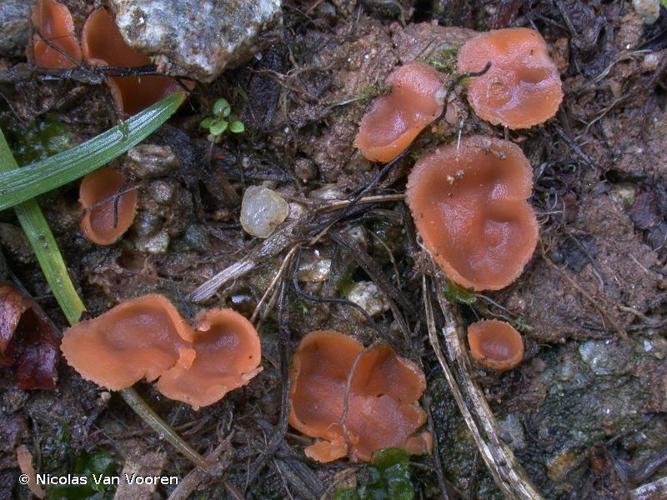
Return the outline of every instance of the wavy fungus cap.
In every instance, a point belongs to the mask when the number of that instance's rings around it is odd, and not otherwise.
[[[471,324],[468,328],[467,337],[472,357],[483,366],[494,370],[503,371],[511,370],[520,364],[524,355],[524,346],[521,334],[507,322],[495,320],[484,320]]]
[[[165,371],[174,366],[181,357],[185,360],[192,357],[190,343],[193,337],[191,329],[168,299],[161,295],[151,294],[123,302],[94,319],[81,322],[64,332],[61,349],[67,361],[84,378],[112,390],[118,390],[129,387],[141,380],[154,381]]]
[[[106,167],[95,171],[85,176],[80,185],[79,196],[80,203],[84,209],[84,213],[81,223],[81,228],[85,236],[94,243],[101,245],[109,245],[114,243],[127,231],[134,221],[138,196],[136,190],[127,188],[124,177],[112,168]]]
[[[562,86],[557,66],[549,56],[547,44],[538,31],[526,28],[508,28],[480,34],[467,42],[458,53],[458,72],[480,72],[489,61],[492,67],[481,76],[471,78],[468,89],[468,99],[475,112],[479,117],[496,125],[500,124],[513,129],[528,128],[543,123],[555,115],[563,98]]]
[[[82,32],[81,42],[84,58],[89,64],[101,66],[141,67],[152,63],[148,57],[128,46],[122,36],[111,13],[105,8],[101,7],[93,11],[86,20]],[[127,114],[134,114],[172,93],[182,89],[175,80],[164,76],[145,76],[139,77],[130,76],[106,78],[109,87],[117,109]]]
[[[242,315],[232,309],[212,309],[199,314],[195,320],[195,333],[192,344],[194,351],[194,360],[190,363],[178,363],[163,374],[157,384],[158,390],[168,398],[186,402],[195,408],[209,405],[219,400],[230,391],[246,384],[260,372],[261,348],[258,334],[253,325]]]
[[[376,98],[371,108],[363,117],[354,144],[368,160],[386,163],[392,160],[408,147],[421,131],[441,114],[443,107],[443,80],[441,74],[432,67],[420,62],[413,62],[396,69],[388,77],[385,83],[391,87],[391,94]]]
[[[63,338],[61,349],[68,363],[84,378],[112,390],[124,389],[143,379],[150,382],[159,378],[156,388],[167,397],[190,404],[195,409],[215,403],[231,390],[245,385],[260,371],[261,351],[258,333],[249,321],[235,311],[223,309],[206,310],[196,318],[196,330],[192,329],[166,297],[156,294],[152,294],[123,302],[93,320],[84,321],[67,330]]]
[[[32,39],[32,54],[34,62],[37,66],[48,68],[73,68],[81,61],[82,52],[75,34],[73,19],[69,10],[66,6],[55,0],[38,0],[33,8],[32,15],[32,22],[35,32]]]
[[[431,438],[429,433],[414,434],[425,422],[425,412],[419,407],[418,400],[425,388],[424,375],[414,363],[397,355],[390,346],[380,345],[365,350],[362,344],[347,335],[334,331],[318,331],[305,335],[292,359],[289,421],[293,427],[306,435],[320,439],[304,450],[308,456],[321,462],[327,462],[341,458],[349,453],[353,459],[368,461],[376,450],[389,447],[400,447],[411,453],[428,453],[431,448]]]
[[[471,136],[439,148],[418,161],[409,176],[407,187],[407,201],[417,228],[427,249],[448,277],[460,285],[477,290],[497,290],[505,287],[514,281],[521,273],[533,254],[538,238],[538,226],[534,212],[527,200],[532,190],[532,169],[521,149],[511,142],[482,136]]]

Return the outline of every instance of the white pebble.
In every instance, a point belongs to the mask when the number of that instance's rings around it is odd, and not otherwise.
[[[274,231],[287,217],[289,213],[289,205],[280,194],[268,188],[259,186],[251,186],[246,189],[243,197],[241,209],[240,222],[243,228],[248,234],[261,238],[268,238]]]

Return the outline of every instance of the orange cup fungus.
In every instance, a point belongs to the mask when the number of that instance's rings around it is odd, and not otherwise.
[[[305,449],[306,455],[320,462],[330,462],[349,454],[353,460],[369,461],[375,451],[389,447],[400,447],[413,454],[429,453],[433,444],[429,432],[415,433],[426,422],[426,414],[417,402],[426,387],[424,374],[416,364],[399,356],[389,345],[381,344],[365,349],[362,344],[351,337],[335,331],[317,331],[304,336],[293,358],[291,369],[290,410],[289,421],[292,427],[309,436],[320,439]]]
[[[38,0],[33,8],[32,21],[35,32],[32,39],[32,51],[34,63],[38,66],[46,68],[71,68],[77,66],[82,57],[82,52],[75,34],[73,20],[69,10],[66,6],[55,0]]]
[[[249,321],[233,310],[219,309],[204,311],[196,317],[194,331],[167,298],[155,293],[123,302],[95,319],[82,322],[65,331],[61,349],[68,363],[83,377],[111,390],[124,389],[143,379],[151,382],[159,378],[156,387],[165,396],[191,405],[195,409],[215,403],[230,391],[247,384],[260,370],[261,348],[258,333]]]
[[[81,42],[84,58],[89,64],[99,66],[139,67],[151,64],[150,58],[128,46],[122,36],[111,13],[105,8],[101,7],[93,11],[86,20],[82,32]],[[127,114],[135,114],[161,99],[181,89],[177,81],[165,76],[125,76],[106,78],[117,109]]]
[[[391,88],[391,93],[376,99],[371,108],[363,117],[354,144],[368,160],[386,163],[392,160],[408,147],[421,131],[442,113],[444,100],[443,80],[441,74],[430,66],[420,62],[412,62],[397,69],[388,76],[386,82]]]
[[[137,202],[137,190],[127,188],[124,177],[112,168],[107,167],[95,171],[85,176],[80,185],[79,196],[80,203],[84,209],[84,213],[81,223],[81,228],[84,234],[89,240],[100,245],[110,245],[117,241],[129,228],[134,220]]]
[[[469,40],[458,53],[458,72],[480,72],[489,61],[492,65],[483,75],[471,78],[468,89],[468,99],[475,112],[479,117],[496,125],[500,124],[512,129],[528,128],[543,123],[555,115],[563,98],[562,86],[557,66],[549,56],[547,44],[538,31],[526,28],[509,28],[483,33]]]
[[[467,336],[471,354],[474,360],[484,367],[499,371],[511,370],[520,364],[524,355],[524,346],[521,334],[507,322],[495,320],[483,320],[472,324],[468,327]]]
[[[417,228],[427,249],[449,278],[464,287],[476,290],[496,290],[506,287],[518,277],[534,252],[538,237],[538,226],[533,209],[527,200],[532,190],[532,168],[519,147],[508,141],[480,136],[472,136],[439,148],[418,161],[409,176],[407,187],[407,200]]]

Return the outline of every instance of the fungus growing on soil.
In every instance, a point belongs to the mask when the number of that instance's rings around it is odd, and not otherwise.
[[[107,167],[95,171],[85,176],[80,185],[79,200],[85,212],[81,221],[81,229],[89,240],[100,245],[110,245],[117,241],[129,228],[133,223],[136,211],[137,197],[137,191],[128,187],[123,176],[112,168]]]
[[[472,324],[468,327],[467,334],[468,342],[473,359],[484,367],[499,371],[511,370],[520,364],[524,355],[524,346],[521,334],[507,322],[495,320],[483,320]]]
[[[330,462],[349,454],[353,460],[369,461],[375,451],[383,448],[398,447],[414,454],[430,453],[432,441],[429,433],[414,434],[426,422],[426,415],[417,402],[426,387],[424,375],[416,364],[400,356],[388,345],[377,345],[368,349],[351,337],[335,331],[315,331],[304,337],[293,357],[291,369],[290,410],[289,422],[294,428],[307,435],[320,439],[305,449],[307,456],[321,462]]]
[[[191,328],[167,298],[155,293],[123,302],[95,319],[81,322],[65,332],[61,349],[68,363],[84,378],[112,390],[124,389],[143,379],[152,382],[159,378],[156,387],[164,396],[190,404],[195,409],[215,403],[229,391],[247,384],[260,371],[261,349],[258,334],[250,322],[233,310],[215,309],[202,312],[196,319],[196,331]]]
[[[250,322],[239,313],[231,309],[214,309],[201,312],[195,320],[196,331],[192,344],[194,360],[190,363],[177,363],[174,367],[162,374],[157,384],[158,390],[169,398],[186,402],[195,408],[209,405],[221,399],[227,392],[247,384],[260,371],[261,349],[258,333]]]
[[[85,61],[91,65],[100,66],[140,67],[151,64],[150,58],[128,46],[122,36],[111,13],[105,8],[101,7],[93,11],[87,19],[82,30],[81,44]],[[170,94],[182,89],[175,79],[164,76],[124,76],[107,78],[107,82],[116,106],[119,111],[130,115],[138,112]]]
[[[55,389],[57,374],[57,366],[59,359],[58,342],[48,320],[32,299],[24,295],[13,285],[5,283],[0,283],[0,366],[15,366],[16,379],[18,387],[23,390],[44,389]]]
[[[354,144],[368,160],[386,163],[392,160],[408,147],[422,130],[442,113],[444,98],[443,80],[441,74],[432,67],[420,62],[412,62],[397,69],[388,76],[386,84],[391,87],[391,93],[376,99],[371,108],[363,117]]]
[[[461,286],[479,291],[501,289],[513,282],[521,273],[534,252],[538,236],[538,226],[533,209],[527,200],[532,192],[532,169],[521,149],[511,142],[482,136],[472,136],[439,148],[418,161],[409,176],[407,187],[407,201],[417,228],[427,249],[449,278]]]
[[[37,66],[48,68],[73,68],[81,61],[82,52],[75,34],[73,21],[70,11],[66,6],[55,0],[38,0],[32,11],[32,22],[35,33],[32,39],[32,59]]]
[[[483,75],[471,78],[467,92],[469,102],[479,117],[495,125],[501,124],[511,129],[524,129],[543,123],[555,115],[563,98],[562,86],[557,66],[549,56],[547,44],[538,31],[526,28],[508,28],[480,34],[467,42],[458,53],[458,72],[480,72],[489,61],[492,65]]]

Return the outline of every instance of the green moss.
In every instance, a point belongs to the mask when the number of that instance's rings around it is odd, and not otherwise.
[[[109,453],[102,451],[91,453],[83,453],[77,458],[73,468],[70,473],[70,477],[79,484],[71,484],[64,486],[55,486],[47,489],[47,500],[74,500],[94,498],[99,499],[112,498],[117,486],[113,484],[105,484],[105,479],[108,483],[110,478],[117,476],[118,465]]]
[[[363,105],[367,103],[372,99],[378,96],[387,94],[390,90],[390,88],[383,84],[379,83],[370,84],[363,87],[357,96],[357,102]]]
[[[427,63],[435,68],[439,71],[450,74],[456,72],[457,54],[458,50],[454,48],[448,48],[440,51],[427,61]]]
[[[47,115],[46,117],[34,122],[26,127],[22,127],[15,122],[4,121],[0,124],[7,134],[7,140],[19,165],[26,165],[64,151],[72,147],[72,135],[68,127],[54,117]]]
[[[476,302],[477,296],[473,292],[466,289],[462,287],[451,281],[447,280],[444,291],[444,295],[450,303],[459,303],[467,305],[470,305]]]
[[[393,448],[377,451],[372,463],[367,469],[369,480],[364,484],[356,488],[342,489],[336,493],[335,500],[378,500],[382,499],[401,500],[412,500],[415,495],[410,476],[409,457],[405,451]]]

